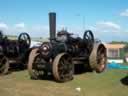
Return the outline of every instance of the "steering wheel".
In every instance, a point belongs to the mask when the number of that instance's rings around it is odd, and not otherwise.
[[[30,47],[31,41],[31,39],[28,33],[21,33],[18,38],[18,42],[21,43],[27,44],[25,45],[28,47]]]
[[[89,51],[90,53],[92,51],[94,43],[94,36],[91,30],[86,30],[84,33],[83,39],[86,44]]]

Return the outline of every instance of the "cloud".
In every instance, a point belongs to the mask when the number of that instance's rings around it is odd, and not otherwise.
[[[22,22],[14,25],[16,26],[14,27],[19,28],[24,28],[25,26],[26,25]]]
[[[3,23],[0,23],[0,29],[8,29],[8,28],[7,24]]]
[[[121,29],[120,25],[119,25],[115,23],[110,21],[105,21],[107,22],[101,21],[103,22],[99,22],[95,25],[101,28],[106,28],[114,30],[118,30]]]
[[[0,23],[0,31],[1,29],[6,36],[7,34],[10,35],[17,35],[17,37],[20,33],[25,32],[26,32],[32,37],[42,37],[47,38],[49,35],[49,26],[45,25],[38,25],[40,24],[36,25],[28,26],[26,28],[25,23],[18,23],[11,26],[8,25],[4,23]]]
[[[26,32],[27,32],[33,37],[39,37],[48,38],[49,36],[49,26],[47,25],[34,25],[28,28],[27,26]]]
[[[124,10],[124,11],[120,13],[120,16],[128,16],[128,9]]]
[[[128,29],[125,29],[120,26],[120,25],[110,21],[101,21],[103,22],[98,22],[93,25],[87,26],[86,25],[86,29],[90,29],[92,30],[95,37],[101,39],[103,41],[110,41],[115,40],[122,41],[120,40],[128,41],[127,35],[128,33]],[[31,26],[26,26],[26,24],[25,23],[21,23],[15,24],[11,26],[8,25],[4,23],[0,23],[0,29],[2,29],[5,34],[12,35],[17,35],[17,36],[22,32],[26,32],[32,37],[36,37],[49,38],[49,25],[35,24]],[[84,27],[78,26],[67,26],[59,24],[58,23],[57,29],[56,27],[57,32],[63,29],[67,29],[68,32],[76,34],[76,35],[81,37],[82,39],[83,37],[83,36],[85,29],[82,28]]]
[[[82,29],[84,28],[80,26],[69,26],[66,28],[67,27],[62,27],[65,25],[61,25],[59,28],[59,29],[63,29],[64,28],[68,30],[69,32],[74,33],[78,36],[81,36],[79,37],[83,38],[84,31],[88,29],[92,30],[93,33],[95,38],[97,38],[104,42],[117,41],[128,41],[127,35],[125,34],[128,34],[128,32],[125,31],[127,30],[123,28],[123,27],[116,23],[111,21],[103,21],[101,22],[96,22],[95,24],[91,25],[86,25],[86,29]]]
[[[105,22],[98,22],[95,24],[88,27],[93,31],[95,37],[101,39],[103,41],[107,41],[108,42],[113,40],[116,41],[122,41],[120,40],[127,41],[128,39],[126,37],[127,31],[126,33],[126,29],[125,29],[118,24],[115,23],[111,21],[105,21],[107,22],[103,21]]]
[[[11,31],[6,32],[9,34],[18,35],[22,32],[26,32],[32,37],[42,37],[46,38],[49,37],[49,26],[47,25],[35,24],[31,26],[22,26],[26,24],[22,24],[18,23],[20,24],[15,24],[15,26],[9,29]]]
[[[119,33],[122,29],[120,25],[110,21],[105,21],[107,22],[103,21],[102,22],[98,22],[95,24],[87,27],[96,33],[95,35],[99,37],[100,36],[104,35],[105,34],[111,34],[109,35],[113,34],[118,35]]]

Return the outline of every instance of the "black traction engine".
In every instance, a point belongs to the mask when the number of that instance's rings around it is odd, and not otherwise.
[[[94,70],[98,73],[100,73],[104,71],[106,64],[107,58],[106,53],[106,49],[104,45],[103,45],[101,41],[95,39],[91,30],[86,30],[84,33],[83,38],[79,37],[75,37],[72,35],[75,35],[66,31],[68,30],[63,30],[57,33],[57,38],[56,35],[56,15],[55,13],[51,13],[49,14],[50,24],[50,41],[48,42],[43,42],[41,46],[33,49],[30,54],[29,56],[28,65],[28,70],[31,77],[31,78],[36,79],[43,78],[43,76],[45,76],[50,72],[54,77],[56,81],[63,82],[74,79],[73,78],[74,70],[74,65],[77,64],[83,64],[85,68],[87,68],[93,71]]]
[[[7,74],[10,67],[14,65],[16,68],[16,66],[20,67],[25,68],[25,65],[27,68],[27,61],[30,50],[29,49],[31,41],[31,40],[30,36],[26,33],[21,33],[18,38],[18,40],[8,39],[8,37],[3,35],[3,33],[4,32],[0,31],[0,73],[1,75],[6,74]]]

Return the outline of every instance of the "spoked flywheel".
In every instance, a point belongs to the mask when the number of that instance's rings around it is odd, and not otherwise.
[[[1,60],[0,61],[0,75],[4,75],[8,73],[9,67],[9,62],[8,58],[4,56],[4,58],[3,56]]]
[[[36,63],[34,62],[38,61],[36,60],[40,58],[38,58],[39,54],[38,52],[37,54],[38,48],[36,48],[32,50],[29,56],[28,65],[28,70],[30,75],[32,79],[38,79],[41,72],[38,70],[37,69],[35,66],[37,65],[35,65]]]
[[[28,33],[21,33],[18,38],[18,42],[20,43],[24,43],[29,49],[31,43],[31,39]]]
[[[95,43],[92,51],[89,58],[89,62],[92,69],[96,71],[98,73],[100,73],[104,71],[106,67],[107,60],[107,56],[106,49],[104,45],[100,43]]]
[[[57,55],[54,60],[53,63],[53,75],[56,81],[61,82],[63,82],[68,81],[73,79],[74,69],[74,64],[73,64],[69,55],[65,53],[60,53],[62,54]]]
[[[90,53],[92,51],[94,43],[94,36],[91,30],[86,30],[84,33],[83,40],[85,41],[86,45],[86,47],[89,51]]]

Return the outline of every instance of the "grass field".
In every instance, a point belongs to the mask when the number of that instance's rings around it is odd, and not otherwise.
[[[31,40],[39,42],[48,41],[48,38],[40,38],[36,37],[38,38],[34,37],[36,38],[32,37],[31,36]],[[14,40],[18,40],[18,36],[8,35],[7,34],[8,39]]]
[[[128,86],[122,83],[120,80],[127,77],[128,70],[116,69],[108,69],[110,70],[106,70],[104,73],[100,74],[96,74],[95,72],[91,73],[84,73],[76,75],[75,76],[74,80],[64,83],[58,83],[54,81],[50,80],[31,80],[29,76],[27,71],[23,71],[13,72],[11,74],[4,76],[0,77],[0,96],[128,96]],[[75,89],[77,88],[81,88],[81,90],[80,92]],[[128,81],[128,80],[123,80],[128,82]]]

